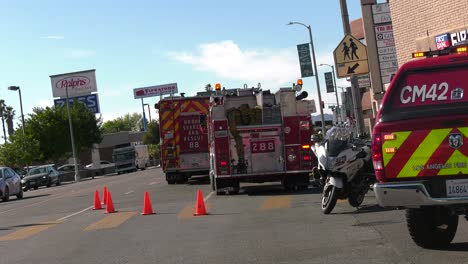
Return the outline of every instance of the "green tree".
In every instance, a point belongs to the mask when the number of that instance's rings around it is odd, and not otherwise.
[[[39,146],[40,154],[39,159],[43,161],[49,160],[55,162],[62,158],[67,158],[72,156],[70,137],[69,124],[66,107],[47,107],[45,108],[34,108],[32,113],[26,122],[25,127],[26,134],[31,136],[35,140],[39,141]],[[99,121],[93,113],[88,110],[84,104],[76,102],[70,108],[70,114],[72,118],[75,140],[76,149],[78,153],[86,149],[91,148],[94,143],[100,143],[102,139],[101,132],[98,126]]]
[[[6,109],[5,100],[1,99],[0,100],[0,115],[1,117],[3,130],[4,142],[7,142],[7,138],[6,133],[5,126],[4,113]]]
[[[148,124],[148,128],[146,133],[144,135],[143,139],[143,143],[148,145],[152,144],[154,145],[159,144],[160,138],[159,127],[159,123],[155,121],[153,121]]]
[[[131,114],[127,114],[121,117],[115,118],[117,119],[107,121],[103,123],[101,127],[102,133],[106,134],[109,133],[114,133],[124,131],[137,131],[141,130],[141,123],[142,115],[138,113],[135,113]]]
[[[6,166],[23,168],[24,167],[32,164],[33,161],[40,160],[41,155],[40,150],[40,145],[38,141],[31,136],[33,135],[24,134],[20,131],[18,131],[10,136],[10,142],[4,144],[0,146],[0,163]]]
[[[13,121],[15,114],[15,110],[13,110],[13,107],[9,106],[7,106],[4,111],[4,116],[7,126],[8,136],[10,137],[12,136],[14,132],[14,128]]]

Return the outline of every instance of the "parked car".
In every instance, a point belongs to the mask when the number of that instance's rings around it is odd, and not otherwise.
[[[115,164],[105,160],[101,160],[99,161],[100,165],[98,169],[98,167],[96,164],[92,163],[85,166],[86,169],[93,169],[97,170],[98,174],[95,175],[103,175],[113,173],[115,173]]]
[[[8,167],[0,167],[0,196],[3,201],[8,201],[10,196],[15,195],[16,195],[18,199],[22,199],[23,197],[23,192],[21,183],[21,179],[20,177],[15,171]]]
[[[41,186],[45,186],[49,187],[53,184],[60,185],[61,181],[60,173],[55,169],[55,164],[50,164],[48,165],[44,165],[35,167],[29,170],[25,177],[21,180],[23,191],[27,191],[32,188],[37,189]]]
[[[66,164],[57,168],[57,171],[59,171],[61,176],[61,180],[63,181],[70,180],[74,179],[75,171],[75,165],[73,164]],[[86,167],[82,165],[78,165],[79,172],[80,176],[80,178],[88,178],[90,177],[94,179],[95,176],[99,174],[99,171],[93,168],[86,168]]]

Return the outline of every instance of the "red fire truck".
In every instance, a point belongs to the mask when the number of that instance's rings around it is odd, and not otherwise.
[[[204,175],[208,176],[209,168],[209,159],[207,133],[207,117],[209,106],[210,92],[201,92],[194,96],[189,97],[179,96],[171,96],[163,99],[155,106],[159,111],[161,146],[160,152],[161,160],[161,166],[166,176],[166,180],[169,184],[182,183],[187,182],[190,177],[194,175]]]
[[[378,183],[373,186],[378,203],[382,206],[406,208],[406,218],[408,230],[414,242],[421,247],[430,248],[444,248],[451,243],[457,230],[459,215],[463,215],[468,219],[468,97],[465,92],[468,88],[468,45],[440,50],[413,53],[413,57],[428,57],[424,59],[412,61],[401,66],[386,92],[376,120],[379,120],[373,130],[373,141],[372,146],[374,166]]]
[[[311,113],[315,112],[315,105],[313,100],[303,100],[307,95],[306,91],[296,97],[296,93],[300,90],[301,85],[294,85],[295,89],[291,88],[282,88],[274,95],[268,90],[261,91],[260,87],[256,88],[232,89],[220,91],[218,95],[212,95],[210,102],[209,125],[210,167],[210,179],[213,190],[220,194],[227,192],[232,193],[238,193],[241,182],[254,182],[259,183],[273,181],[281,181],[284,187],[288,189],[307,189],[309,182],[309,176],[313,163],[313,154],[310,147],[312,128]]]

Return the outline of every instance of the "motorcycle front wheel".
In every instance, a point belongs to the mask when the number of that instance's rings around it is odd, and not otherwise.
[[[326,185],[323,190],[323,194],[321,206],[323,214],[328,214],[333,210],[335,206],[340,192],[340,188],[338,188],[332,185]]]

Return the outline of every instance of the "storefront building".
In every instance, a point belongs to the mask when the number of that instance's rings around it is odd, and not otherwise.
[[[468,0],[449,0],[427,1],[417,0],[413,1],[403,0],[389,0],[393,25],[393,30],[399,66],[412,59],[411,54],[417,51],[423,51],[443,49],[449,46],[453,46],[468,42]]]

